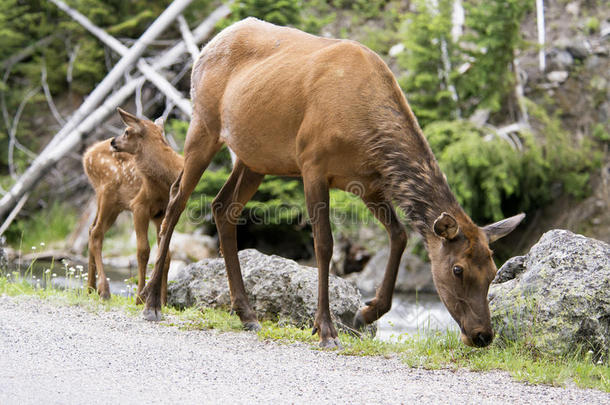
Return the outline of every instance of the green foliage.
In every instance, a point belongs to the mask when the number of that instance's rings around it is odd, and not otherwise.
[[[487,108],[497,112],[503,104],[507,102],[507,97],[513,89],[514,75],[510,67],[515,56],[515,51],[524,44],[521,35],[521,22],[527,12],[531,9],[533,2],[526,0],[473,0],[464,3],[466,19],[464,24],[468,29],[462,40],[467,43],[468,47],[462,47],[464,61],[472,61],[468,70],[462,75],[456,77],[456,84],[463,109],[468,114],[479,108]]]
[[[414,112],[423,126],[433,121],[453,119],[459,116],[468,116],[479,108],[488,108],[495,113],[504,104],[511,101],[510,96],[514,79],[511,67],[516,49],[523,45],[520,30],[521,21],[531,6],[527,0],[475,0],[465,3],[465,34],[456,43],[451,36],[453,0],[439,0],[436,8],[432,3],[421,0],[416,3],[418,12],[406,18],[403,33],[406,50],[399,58],[399,65],[408,72],[399,81],[408,98]]]
[[[586,29],[588,33],[589,34],[593,34],[600,31],[600,22],[598,18],[594,16],[588,18],[585,24]]]
[[[603,124],[599,123],[598,123],[596,124],[595,124],[592,130],[592,134],[593,138],[601,142],[610,142],[610,133],[607,132]]]
[[[475,221],[488,220],[498,220],[504,217],[502,210],[502,201],[520,192],[519,183],[521,178],[522,156],[517,152],[504,140],[494,136],[486,137],[480,129],[465,121],[438,121],[427,126],[425,132],[432,148],[436,155],[454,193],[465,210],[474,216]]]
[[[453,84],[450,77],[442,74],[445,70],[443,59],[444,47],[449,62],[455,65],[455,47],[451,40],[451,20],[452,0],[439,0],[437,9],[433,11],[431,3],[423,0],[417,0],[417,6],[418,12],[407,17],[403,30],[403,34],[406,51],[401,54],[398,59],[399,65],[406,70],[406,74],[398,80],[407,95],[410,105],[422,126],[432,121],[453,119],[457,116],[457,105],[451,94],[450,88]]]
[[[441,167],[460,203],[477,223],[495,221],[514,213],[538,208],[552,201],[556,194],[553,190],[559,185],[565,193],[581,199],[588,193],[589,171],[599,163],[590,147],[583,145],[575,146],[571,144],[567,133],[561,128],[558,119],[549,117],[541,107],[529,105],[533,120],[537,120],[539,134],[543,136],[541,147],[532,134],[527,132],[519,134],[524,149],[517,150],[506,140],[466,121],[439,121],[428,125],[424,131]]]
[[[301,20],[301,4],[299,0],[281,0],[277,1],[267,0],[241,0],[233,3],[232,8],[233,14],[230,21],[238,21],[250,16],[279,25],[297,25]]]
[[[337,16],[334,10],[325,0],[311,0],[303,3],[303,7],[304,9],[301,15],[301,23],[297,26],[302,30],[314,34],[318,34],[323,27],[333,22]]]
[[[54,203],[40,211],[33,213],[25,220],[17,221],[13,222],[5,234],[8,243],[16,247],[22,247],[26,252],[32,247],[37,247],[42,243],[48,245],[54,242],[63,241],[72,231],[76,223],[77,217],[73,209],[66,204],[58,203]]]

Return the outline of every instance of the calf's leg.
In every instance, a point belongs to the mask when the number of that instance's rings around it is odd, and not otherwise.
[[[120,211],[116,208],[116,204],[112,200],[112,196],[102,194],[98,200],[98,209],[95,221],[91,228],[89,238],[89,267],[88,271],[89,283],[89,288],[95,288],[95,272],[97,272],[97,289],[99,296],[103,299],[110,299],[109,285],[104,270],[102,260],[102,251],[104,235],[115,221]]]

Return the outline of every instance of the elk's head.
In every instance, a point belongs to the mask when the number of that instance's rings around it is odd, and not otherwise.
[[[163,119],[159,118],[154,122],[147,119],[140,119],[133,115],[119,108],[117,109],[126,127],[121,135],[117,136],[111,140],[111,148],[115,151],[133,154],[138,154],[146,144],[157,142],[166,143],[163,133]]]
[[[494,335],[492,330],[487,296],[490,283],[494,278],[497,271],[489,244],[511,232],[524,218],[526,214],[520,214],[484,227],[478,227],[463,213],[456,217],[444,211],[435,221],[433,227],[434,235],[427,239],[432,268],[433,279],[441,300],[461,329],[461,341],[468,346],[485,347],[492,342]]]

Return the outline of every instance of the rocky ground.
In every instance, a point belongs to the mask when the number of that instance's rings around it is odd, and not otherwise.
[[[255,335],[248,333],[218,333],[211,331],[185,331],[159,324],[153,324],[117,311],[91,313],[81,308],[63,306],[29,297],[12,298],[4,296],[0,298],[0,404],[57,403],[67,404],[86,403],[396,403],[475,403],[479,404],[506,403],[517,404],[610,403],[610,394],[571,387],[563,388],[519,383],[503,372],[481,373],[442,370],[432,371],[409,368],[398,360],[375,357],[350,357],[314,350],[303,344],[286,345],[259,341]]]

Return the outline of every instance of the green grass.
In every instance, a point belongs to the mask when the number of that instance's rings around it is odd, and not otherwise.
[[[341,355],[397,357],[411,367],[430,369],[465,369],[476,371],[505,370],[517,380],[535,384],[546,384],[556,386],[572,383],[584,388],[591,388],[610,392],[610,365],[594,362],[589,353],[558,357],[538,353],[523,343],[517,342],[500,345],[496,343],[485,349],[476,349],[464,346],[460,341],[459,333],[455,331],[438,331],[409,335],[400,335],[395,342],[380,341],[367,337],[360,338],[344,333],[339,333],[343,348],[336,352]],[[23,295],[34,296],[64,305],[77,305],[93,312],[103,310],[121,309],[134,316],[139,316],[142,307],[135,305],[134,298],[114,295],[109,301],[100,301],[96,294],[86,294],[83,289],[60,290],[53,288],[36,288],[15,273],[0,276],[0,295],[5,294],[11,296]],[[181,310],[167,306],[164,310],[165,318],[163,324],[185,330],[216,330],[220,332],[238,332],[243,330],[239,318],[225,310],[207,308],[201,309],[189,308]],[[275,322],[263,320],[258,337],[262,340],[269,340],[287,344],[298,342],[311,345],[311,349],[318,349],[316,336],[312,336],[310,330],[298,328],[285,321]]]
[[[7,241],[10,245],[16,248],[23,249],[26,253],[33,247],[39,249],[41,241],[48,245],[58,241],[64,241],[74,228],[78,217],[75,213],[73,208],[70,208],[67,204],[57,203],[53,203],[44,210],[40,210],[34,213],[28,218],[24,220],[16,221],[10,226],[6,233]]]

